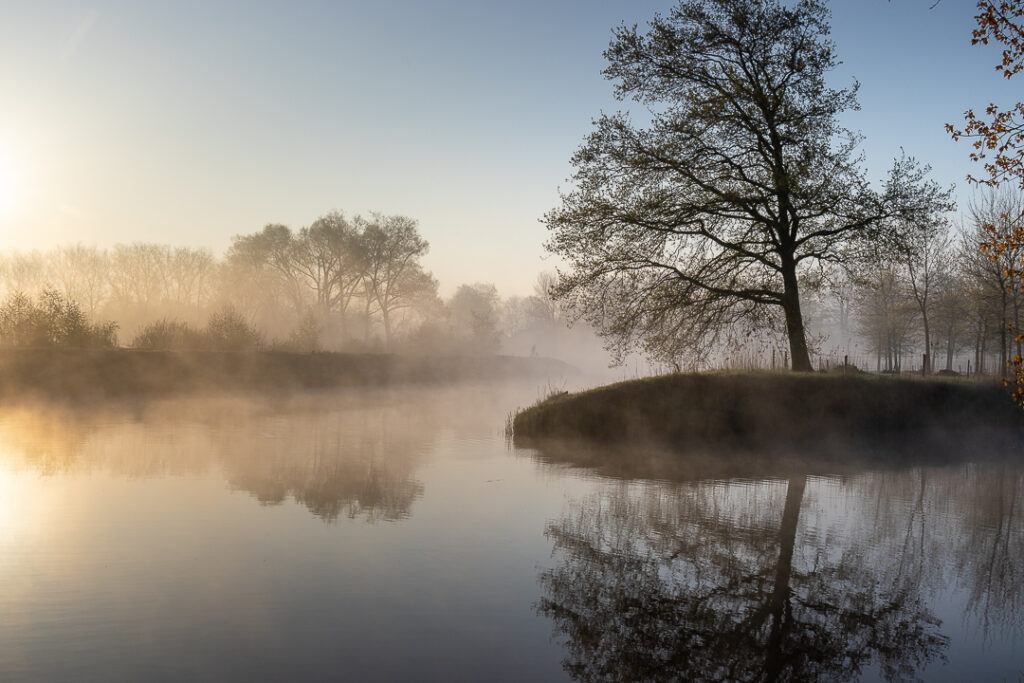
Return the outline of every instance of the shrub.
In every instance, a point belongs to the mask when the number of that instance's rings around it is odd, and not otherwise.
[[[45,290],[35,303],[23,293],[15,293],[0,306],[0,345],[12,347],[110,348],[116,346],[116,336],[117,324],[111,321],[92,324],[76,302],[67,299],[55,290]]]
[[[186,322],[164,319],[145,326],[132,342],[133,348],[149,350],[198,350],[206,347],[206,339],[203,332],[190,326]]]
[[[145,326],[132,342],[133,348],[149,350],[192,350],[245,351],[257,349],[262,345],[262,335],[246,321],[242,315],[229,306],[211,315],[204,329],[197,329],[182,321],[164,319]]]
[[[311,353],[320,350],[320,337],[321,329],[316,317],[312,312],[307,312],[299,322],[298,326],[291,334],[285,346],[290,351]]]
[[[262,346],[262,336],[241,314],[231,307],[226,307],[210,316],[205,332],[208,349],[220,351],[241,351],[254,350]]]

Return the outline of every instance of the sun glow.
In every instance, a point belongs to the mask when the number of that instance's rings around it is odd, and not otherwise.
[[[10,155],[0,148],[0,215],[9,215],[14,212],[19,193],[19,177],[12,159]]]

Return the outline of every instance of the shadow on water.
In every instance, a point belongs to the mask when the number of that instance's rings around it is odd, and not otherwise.
[[[782,453],[760,458],[750,453],[675,453],[601,448],[563,443],[534,444],[533,456],[547,468],[586,468],[602,476],[591,493],[570,501],[560,517],[549,523],[545,532],[553,547],[553,567],[541,571],[538,612],[550,619],[566,650],[563,668],[576,680],[909,680],[960,675],[943,670],[952,637],[940,614],[959,613],[963,630],[987,642],[1021,636],[1024,577],[1024,466],[1017,437],[990,433],[964,443],[916,448],[908,444],[879,444],[872,452]],[[992,649],[977,667],[1018,675],[1012,646]]]

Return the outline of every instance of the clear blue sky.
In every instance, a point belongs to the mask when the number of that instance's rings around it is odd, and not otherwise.
[[[334,2],[8,2],[0,4],[0,183],[0,250],[42,248],[75,241],[106,246],[119,242],[152,241],[225,249],[232,236],[277,221],[299,228],[327,211],[404,213],[417,219],[432,248],[427,263],[449,293],[459,282],[494,281],[504,294],[528,293],[536,273],[552,266],[541,251],[546,231],[537,220],[558,201],[557,189],[572,172],[567,161],[599,111],[619,108],[600,72],[612,28],[622,22],[641,23],[673,3],[646,0],[539,2],[338,0]],[[833,36],[844,64],[833,76],[836,84],[860,80],[862,110],[848,115],[846,124],[863,132],[870,178],[881,178],[900,148],[932,164],[938,181],[957,184],[961,200],[969,194],[962,179],[971,169],[967,143],[951,143],[942,124],[960,121],[965,107],[1020,100],[1019,83],[1002,81],[993,70],[998,50],[969,45],[975,4],[968,0],[896,0],[840,0],[833,3]]]

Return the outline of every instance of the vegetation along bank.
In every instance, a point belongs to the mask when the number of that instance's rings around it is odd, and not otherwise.
[[[546,377],[571,375],[575,371],[569,365],[551,359],[502,356],[415,356],[411,355],[335,353],[297,353],[278,351],[229,352],[213,351],[146,351],[123,349],[42,349],[0,349],[0,397],[36,396],[62,398],[93,396],[165,395],[181,392],[210,391],[283,391],[345,387],[365,387],[535,377],[539,383]]]
[[[765,372],[737,373],[676,374],[619,383],[579,393],[557,395],[518,413],[513,420],[514,439],[522,446],[541,439],[566,439],[605,444],[655,445],[687,450],[704,449],[826,448],[840,441],[844,446],[869,445],[874,442],[900,440],[921,445],[946,442],[983,431],[1018,434],[1024,431],[1024,415],[998,383],[979,383],[960,380],[899,379],[862,375],[853,376]]]

